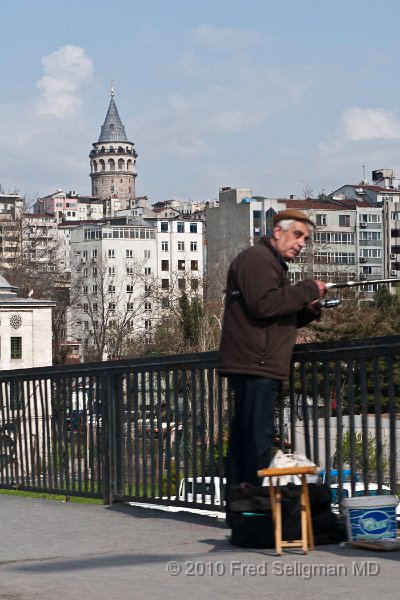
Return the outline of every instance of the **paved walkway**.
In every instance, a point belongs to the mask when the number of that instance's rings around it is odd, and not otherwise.
[[[218,519],[193,514],[169,513],[123,505],[108,507],[0,495],[0,600],[94,600],[171,599],[188,598],[192,600],[280,598],[298,600],[304,598],[365,600],[398,599],[400,591],[400,551],[375,554],[369,551],[330,546],[320,546],[306,556],[295,550],[281,557],[274,556],[273,551],[240,550],[230,545],[226,526]]]

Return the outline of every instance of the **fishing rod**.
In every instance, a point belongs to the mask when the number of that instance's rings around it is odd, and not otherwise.
[[[400,278],[389,278],[385,279],[367,280],[359,281],[355,281],[351,280],[346,282],[339,282],[335,283],[329,282],[325,284],[328,292],[333,289],[341,289],[351,287],[359,287],[367,285],[376,284],[391,283],[400,282]],[[341,300],[333,298],[321,298],[317,304],[318,308],[335,308],[341,304]],[[241,293],[240,290],[233,290],[229,293],[232,299],[237,299],[241,297]]]
[[[333,283],[326,283],[326,287],[328,291],[332,289],[337,289],[351,287],[355,287],[368,285],[375,284],[392,283],[400,281],[400,278],[388,278],[386,279],[365,280],[361,281],[352,281]]]

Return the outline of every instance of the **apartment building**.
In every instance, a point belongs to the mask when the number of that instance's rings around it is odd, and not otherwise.
[[[219,279],[221,291],[224,285],[224,278],[221,273],[226,271],[229,261],[241,250],[248,245],[255,243],[263,234],[270,235],[272,228],[272,220],[275,213],[288,208],[292,208],[305,211],[316,224],[316,230],[308,245],[296,261],[289,265],[289,275],[293,283],[306,277],[310,277],[332,282],[341,280],[366,279],[374,279],[383,277],[385,273],[385,261],[383,215],[382,205],[371,205],[367,202],[350,200],[333,201],[327,200],[271,199],[260,197],[252,197],[250,189],[239,189],[223,188],[220,190],[219,205],[207,210],[207,273],[220,273]],[[364,287],[365,298],[373,297],[374,285]]]
[[[145,219],[135,218],[131,215],[108,221],[81,225],[71,230],[71,306],[69,314],[68,339],[81,342],[84,357],[94,350],[98,353],[101,345],[101,358],[110,358],[122,353],[131,339],[139,335],[151,336],[153,330],[171,304],[185,291],[189,297],[202,294],[203,262],[203,246],[202,223],[182,219]]]

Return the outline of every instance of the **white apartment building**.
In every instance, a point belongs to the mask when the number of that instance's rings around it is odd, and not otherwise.
[[[203,274],[203,222],[180,218],[178,219],[161,219],[157,221],[157,237],[158,271],[157,276],[165,293],[163,300],[167,300],[168,294],[174,298],[184,291],[190,296],[202,294]]]
[[[385,265],[385,277],[394,277],[398,278],[400,275],[400,199],[396,198],[389,202],[385,202],[383,206],[383,215],[385,246]]]
[[[203,262],[203,246],[202,223],[182,219],[176,220],[134,220],[128,217],[124,220],[120,219],[101,223],[83,224],[70,231],[71,239],[71,305],[67,339],[81,341],[83,355],[88,354],[100,335],[104,334],[111,340],[105,344],[102,358],[110,358],[116,355],[116,350],[111,348],[113,342],[110,332],[127,340],[139,334],[150,335],[170,303],[175,301],[184,289],[190,296],[202,294]]]

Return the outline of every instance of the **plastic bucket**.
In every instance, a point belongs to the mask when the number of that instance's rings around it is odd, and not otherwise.
[[[342,505],[345,510],[348,536],[349,541],[370,540],[397,539],[396,507],[399,501],[396,496],[376,495],[378,496],[367,496],[347,498],[343,500]]]

